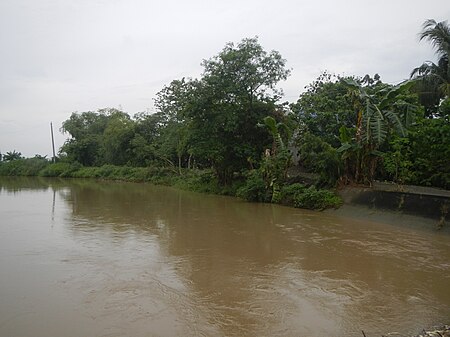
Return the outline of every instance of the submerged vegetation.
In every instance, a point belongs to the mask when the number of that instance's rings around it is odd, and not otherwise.
[[[439,58],[437,64],[428,62],[413,70],[410,80],[394,85],[384,83],[378,74],[362,77],[333,75],[325,72],[309,85],[295,103],[281,102],[282,93],[276,85],[291,74],[282,56],[276,51],[266,52],[256,38],[244,39],[239,44],[228,43],[219,54],[203,62],[204,73],[197,79],[185,78],[174,80],[157,93],[155,101],[156,114],[138,113],[132,117],[126,112],[113,108],[74,113],[63,124],[61,130],[70,136],[60,150],[57,162],[53,163],[40,156],[25,159],[16,151],[6,153],[0,159],[0,175],[33,175],[83,178],[87,177],[149,182],[176,186],[197,191],[240,196],[244,200],[285,204],[303,208],[320,209],[339,206],[341,200],[329,189],[348,184],[371,185],[374,180],[389,180],[397,183],[450,188],[450,126],[449,69],[450,29],[447,23],[428,20],[419,38],[430,41]]]

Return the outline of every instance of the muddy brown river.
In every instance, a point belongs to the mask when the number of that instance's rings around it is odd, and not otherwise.
[[[267,204],[254,204],[227,197],[205,195],[145,184],[26,178],[0,178],[0,337],[173,336],[362,336],[361,329],[369,337],[397,331],[406,334],[418,333],[423,327],[448,322],[450,317],[450,234],[416,226],[388,224],[329,213],[315,212]]]

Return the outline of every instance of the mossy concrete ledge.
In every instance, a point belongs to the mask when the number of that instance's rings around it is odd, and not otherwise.
[[[364,206],[374,210],[381,210],[398,212],[402,214],[418,216],[436,221],[438,226],[441,227],[450,219],[448,215],[450,208],[450,191],[440,189],[425,187],[406,185],[400,185],[389,183],[375,182],[372,187],[363,187],[357,186],[347,187],[338,191],[343,200],[345,205]]]

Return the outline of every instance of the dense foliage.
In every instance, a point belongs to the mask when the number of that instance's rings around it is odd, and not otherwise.
[[[0,174],[106,178],[163,183],[199,191],[237,195],[246,200],[289,204],[297,207],[321,209],[340,205],[333,193],[318,188],[331,188],[341,184],[371,184],[375,179],[437,187],[450,188],[450,134],[449,63],[450,30],[447,23],[430,20],[425,23],[420,38],[431,42],[437,53],[438,63],[427,62],[412,71],[411,79],[396,85],[383,83],[379,75],[359,77],[355,76],[343,77],[323,72],[293,104],[281,103],[282,92],[276,86],[290,75],[285,61],[277,51],[264,51],[256,38],[245,39],[237,44],[229,43],[215,56],[202,62],[203,74],[197,79],[175,79],[156,94],[154,114],[138,113],[134,117],[119,109],[109,108],[97,111],[75,112],[62,124],[62,130],[70,136],[60,150],[58,162],[52,164],[44,157],[23,159],[19,152],[13,151],[0,156]]]
[[[425,119],[413,126],[408,132],[407,137],[400,137],[392,139],[390,149],[385,155],[384,162],[386,171],[390,174],[391,179],[400,183],[428,186],[437,186],[450,189],[450,123],[444,119]]]

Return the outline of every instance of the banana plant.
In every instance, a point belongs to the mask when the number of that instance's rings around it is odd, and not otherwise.
[[[278,124],[276,121],[273,117],[269,116],[267,116],[262,120],[264,121],[264,125],[269,131],[273,138],[273,146],[272,148],[273,152],[282,151],[286,149],[286,147],[285,143],[282,138],[281,133],[284,132],[284,134],[289,135],[290,133],[286,125],[286,124],[279,122]]]
[[[403,101],[398,97],[410,89],[414,83],[411,81],[407,81],[391,88],[374,89],[372,93],[368,92],[367,88],[351,78],[342,80],[347,84],[351,97],[353,97],[358,114],[354,137],[350,137],[350,130],[341,127],[341,147],[337,150],[342,153],[342,157],[347,166],[347,180],[353,180],[358,183],[367,183],[371,184],[376,168],[377,163],[382,154],[378,149],[386,142],[388,135],[392,132],[396,132],[402,136],[406,136],[406,129],[399,116],[393,109],[405,106],[408,110],[406,114],[410,114],[414,112],[411,106],[408,107],[408,103]]]
[[[268,187],[272,189],[272,203],[278,203],[281,198],[281,183],[285,180],[291,159],[291,155],[287,148],[286,144],[282,136],[282,132],[289,137],[290,131],[284,123],[277,123],[275,119],[271,116],[267,116],[263,119],[264,125],[273,137],[272,151],[266,152],[262,167],[263,171]]]

